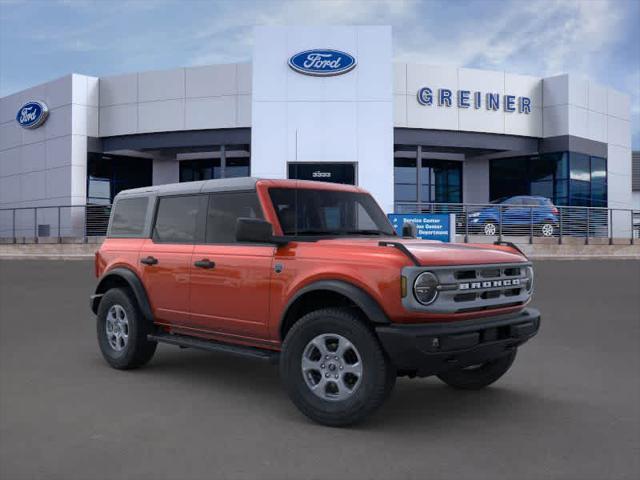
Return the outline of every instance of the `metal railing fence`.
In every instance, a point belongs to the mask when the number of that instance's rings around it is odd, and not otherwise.
[[[456,215],[456,234],[464,237],[464,241],[468,242],[470,236],[496,237],[499,241],[506,237],[525,237],[529,243],[542,238],[554,239],[561,245],[566,238],[583,239],[585,244],[595,241],[612,244],[616,241],[626,241],[633,245],[640,236],[640,210],[593,207],[522,205],[487,204],[441,203],[419,203],[395,202],[395,213],[404,214],[429,213],[452,213]]]
[[[611,244],[615,241],[626,240],[633,245],[640,237],[640,210],[591,207],[557,207],[526,205],[513,206],[501,204],[412,203],[396,202],[395,213],[405,214],[426,213],[454,213],[456,217],[456,234],[464,237],[464,241],[468,242],[470,236],[478,235],[497,238],[501,240],[505,237],[527,237],[529,244],[540,238],[552,238],[561,244],[565,238],[581,238],[587,244],[595,239],[606,240]],[[98,237],[106,235],[112,205],[72,205],[68,206],[47,206],[0,209],[0,239],[8,239],[14,242],[27,238],[52,238],[60,241],[65,237]]]
[[[0,239],[10,239],[15,243],[20,239],[33,238],[36,242],[41,238],[52,238],[61,241],[64,237],[83,238],[106,236],[111,209],[111,205],[67,205],[65,206],[51,206],[23,207],[4,209],[0,209]]]

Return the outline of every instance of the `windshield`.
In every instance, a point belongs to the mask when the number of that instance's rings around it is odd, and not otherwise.
[[[393,228],[385,215],[370,195],[363,193],[327,190],[275,188],[269,190],[271,199],[284,234],[288,236],[321,235],[395,235]]]

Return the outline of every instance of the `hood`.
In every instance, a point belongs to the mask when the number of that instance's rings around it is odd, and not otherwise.
[[[380,241],[399,243],[403,245],[417,258],[421,265],[427,266],[450,265],[472,265],[527,262],[527,258],[516,250],[506,245],[446,243],[434,241],[411,239],[406,239],[398,237],[384,237],[368,238],[347,237],[323,240],[319,242],[344,247],[378,247]]]

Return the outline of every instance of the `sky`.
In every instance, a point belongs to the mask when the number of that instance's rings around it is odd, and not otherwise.
[[[388,24],[393,26],[394,58],[400,61],[503,70],[527,75],[544,76],[567,73],[583,76],[632,95],[633,148],[640,148],[640,0],[469,0],[292,0],[288,1],[254,0],[0,0],[0,97],[73,72],[96,76],[217,63],[250,61],[252,48],[252,26],[260,25]]]

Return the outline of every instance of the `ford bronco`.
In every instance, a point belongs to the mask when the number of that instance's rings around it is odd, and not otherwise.
[[[532,294],[534,279],[531,263],[513,244],[463,245],[424,241],[397,235],[382,210],[368,193],[358,187],[316,182],[243,178],[183,183],[122,191],[115,199],[106,239],[95,256],[95,271],[99,281],[89,303],[97,318],[97,338],[104,359],[117,370],[143,366],[152,358],[158,343],[219,351],[278,362],[282,381],[293,403],[312,420],[331,426],[349,425],[367,417],[381,405],[394,386],[397,376],[422,377],[434,375],[447,384],[458,389],[482,389],[499,379],[512,366],[518,347],[538,332],[540,316],[537,310],[526,307]]]

